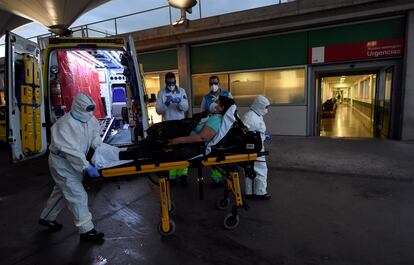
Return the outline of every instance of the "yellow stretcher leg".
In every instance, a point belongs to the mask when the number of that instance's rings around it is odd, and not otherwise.
[[[170,188],[169,182],[166,177],[160,177],[159,180],[160,195],[161,213],[161,221],[158,227],[158,230],[160,234],[165,236],[170,235],[175,232],[175,223],[170,219],[169,214],[170,210],[172,210],[172,206]]]
[[[231,179],[232,189],[231,188],[234,198],[237,208],[243,206],[243,202],[241,194],[240,182],[239,175],[238,171],[232,171],[234,172],[230,172]]]
[[[230,230],[236,228],[239,224],[239,217],[237,209],[243,207],[243,201],[241,191],[239,173],[237,170],[234,170],[229,172],[227,179],[227,188],[223,197],[220,197],[217,201],[216,206],[221,210],[227,209],[230,204],[230,200],[228,196],[229,191],[233,195],[234,203],[232,208],[232,212],[227,214],[223,220],[223,224],[225,228]]]

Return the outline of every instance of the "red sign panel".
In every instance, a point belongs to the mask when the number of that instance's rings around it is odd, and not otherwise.
[[[391,39],[389,40],[379,40],[366,42],[346,44],[340,45],[335,45],[323,47],[315,47],[309,49],[309,63],[323,63],[345,61],[359,60],[380,58],[395,57],[399,57],[403,55],[404,51],[404,39]]]

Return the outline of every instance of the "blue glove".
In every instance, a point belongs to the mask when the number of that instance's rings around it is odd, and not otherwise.
[[[272,140],[272,136],[269,132],[265,132],[265,140],[269,141]]]
[[[176,97],[172,99],[172,102],[176,104],[179,104],[181,102],[181,98],[177,97]]]
[[[98,169],[91,165],[89,165],[85,170],[89,176],[90,177],[94,178],[95,177],[99,177],[100,175]]]
[[[172,96],[166,96],[166,98],[165,105],[167,106],[171,105],[170,104],[173,100]]]

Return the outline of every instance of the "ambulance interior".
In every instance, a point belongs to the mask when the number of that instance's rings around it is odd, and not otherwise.
[[[112,145],[121,146],[130,144],[136,139],[135,136],[141,134],[135,130],[135,123],[130,106],[136,105],[130,100],[132,95],[128,88],[127,82],[127,78],[124,74],[124,67],[121,63],[120,59],[123,52],[118,50],[92,49],[86,50],[53,50],[49,58],[49,81],[48,83],[50,95],[50,113],[51,121],[53,122],[70,110],[73,99],[78,93],[84,93],[90,96],[96,102],[96,108],[93,115],[100,121],[100,132],[104,142]]]

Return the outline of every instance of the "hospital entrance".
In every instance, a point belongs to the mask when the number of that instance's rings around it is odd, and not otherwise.
[[[315,95],[315,135],[325,137],[368,138],[390,138],[395,139],[399,137],[400,127],[400,116],[401,106],[400,85],[397,77],[400,72],[400,62],[396,60],[391,60],[387,61],[379,61],[351,64],[328,65],[318,66],[311,70],[315,83],[314,91],[310,93]]]
[[[377,77],[375,73],[361,75],[345,75],[325,77],[321,78],[321,101],[320,136],[339,137],[351,137],[370,138],[374,136],[373,130],[376,83]]]

